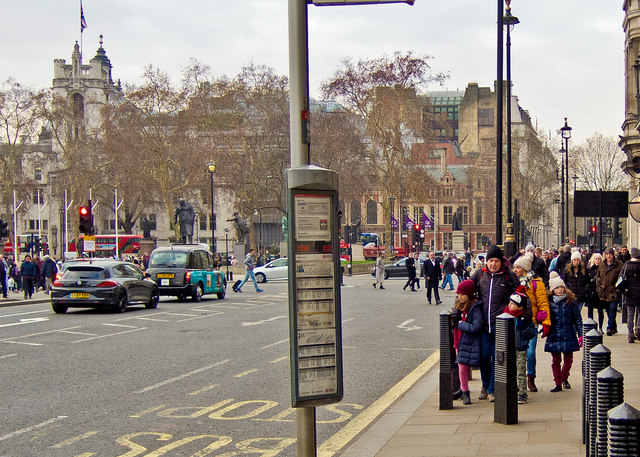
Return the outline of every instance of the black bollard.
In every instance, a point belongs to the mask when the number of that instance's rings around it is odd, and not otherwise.
[[[588,371],[588,366],[590,354],[590,350],[599,344],[602,344],[603,338],[603,334],[595,329],[593,329],[586,333],[583,340],[583,360],[582,373],[583,377],[582,406],[582,430],[583,444],[589,446],[588,439],[589,424],[588,423],[589,416],[588,414],[589,410],[590,398],[589,399],[590,389]],[[594,397],[593,403],[595,403],[595,399]]]
[[[587,408],[588,434],[587,455],[591,457],[596,456],[597,420],[597,373],[603,370],[611,364],[611,354],[610,350],[601,344],[599,344],[590,350],[589,364],[585,378],[589,380],[589,388]]]
[[[608,434],[607,429],[607,412],[611,409],[623,403],[624,399],[623,384],[624,379],[623,374],[609,366],[597,374],[597,405],[596,428],[596,444],[595,455],[598,457],[607,457],[608,452],[607,449]],[[592,352],[592,362],[594,359],[594,355]]]
[[[593,319],[589,318],[587,318],[587,319],[583,321],[583,333],[586,335],[589,331],[593,329],[597,329],[598,325]]]
[[[611,457],[637,457],[640,453],[640,411],[625,403],[620,405],[609,410],[607,414],[608,420],[608,455]]]
[[[440,410],[446,410],[453,409],[452,374],[452,366],[454,361],[451,355],[453,344],[453,340],[451,328],[451,315],[450,311],[443,311],[440,315],[440,375],[439,392],[440,390],[439,407]]]
[[[495,391],[494,414],[494,422],[500,423],[506,425],[518,423],[517,384],[516,350],[515,333],[515,318],[507,313],[503,313],[496,318],[496,326],[495,367]]]

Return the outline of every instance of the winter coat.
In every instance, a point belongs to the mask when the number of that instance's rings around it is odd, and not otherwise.
[[[416,269],[415,260],[413,257],[409,256],[406,261],[405,264],[409,278],[411,278],[415,279],[416,277]]]
[[[445,274],[454,274],[455,272],[455,266],[452,259],[448,258],[444,261],[443,265],[443,269]]]
[[[458,344],[458,352],[457,363],[476,367],[480,365],[480,357],[481,351],[480,347],[481,335],[484,326],[483,319],[482,302],[477,300],[471,307],[467,313],[465,321],[459,321],[457,325],[461,333],[460,340]]]
[[[50,258],[48,258],[43,262],[42,271],[42,275],[46,278],[53,278],[57,272],[57,266],[54,260]]]
[[[465,269],[464,260],[460,258],[456,261],[455,266],[455,271],[456,275],[461,276],[463,276],[465,271]]]
[[[572,255],[570,251],[568,251],[561,254],[557,257],[556,270],[560,276],[561,275],[562,275],[567,265],[571,263],[571,255]]]
[[[615,285],[623,266],[623,263],[614,258],[613,263],[609,266],[604,259],[597,270],[596,279],[597,292],[601,300],[608,302],[617,301],[621,299],[621,293],[619,289],[617,289]]]
[[[378,257],[376,261],[375,275],[376,283],[382,283],[384,279],[385,267],[384,262],[382,257]]]
[[[36,275],[36,266],[35,264],[31,262],[24,261],[21,265],[20,271],[23,278],[34,278]]]
[[[593,265],[587,270],[590,278],[590,281],[588,286],[590,290],[588,294],[591,298],[587,303],[587,306],[594,309],[606,309],[606,302],[602,301],[599,297],[597,293],[596,281],[596,277],[599,266]]]
[[[534,255],[532,262],[531,270],[536,277],[541,278],[545,286],[548,286],[549,276],[549,272],[545,260],[541,258]]]
[[[633,259],[626,263],[623,269],[625,276],[625,286],[624,290],[625,304],[628,306],[640,306],[640,261]]]
[[[551,319],[547,294],[542,278],[534,278],[525,285],[527,288],[527,295],[531,304],[532,318],[534,325],[538,324],[551,325]],[[536,317],[539,311],[546,311],[547,317],[541,322],[537,322]]]
[[[504,308],[509,303],[509,298],[519,284],[516,275],[504,265],[497,273],[491,273],[486,265],[482,270],[476,270],[471,277],[475,284],[478,295],[483,304],[484,330],[490,332],[494,331],[496,317],[503,312]],[[531,308],[528,306],[528,316],[531,317]]]
[[[582,318],[580,314],[580,308],[576,305],[575,296],[570,290],[566,290],[565,297],[557,301],[550,294],[549,302],[551,313],[551,328],[546,340],[544,351],[549,352],[563,353],[568,352],[575,352],[580,350],[577,336],[582,336]]]
[[[536,329],[534,324],[531,318],[518,317],[516,320],[515,331],[516,329],[516,351],[525,351],[528,349],[530,340],[537,337]]]
[[[571,263],[564,272],[563,279],[567,288],[571,290],[575,294],[577,302],[582,303],[586,301],[587,288],[590,281],[590,278],[582,262],[577,269]]]

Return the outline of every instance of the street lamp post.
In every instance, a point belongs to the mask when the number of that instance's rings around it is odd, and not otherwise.
[[[388,198],[390,206],[390,228],[391,236],[390,245],[391,249],[390,250],[391,256],[393,256],[395,240],[394,237],[394,205],[396,198],[392,196]]]
[[[503,156],[502,152],[503,140],[503,111],[504,107],[503,98],[503,26],[504,19],[503,12],[503,0],[497,0],[498,19],[497,30],[497,66],[496,89],[496,216],[495,226],[496,230],[496,245],[502,245],[502,208],[503,204],[502,197],[502,168]]]
[[[561,185],[561,210],[560,215],[561,223],[560,238],[560,242],[559,246],[563,244],[562,240],[564,240],[566,231],[565,228],[565,164],[564,159],[565,151],[563,147],[559,152],[560,153],[561,171],[560,177]]]
[[[212,235],[211,244],[211,249],[213,254],[217,253],[216,252],[215,239],[215,218],[214,213],[215,215],[214,208],[214,173],[216,168],[215,164],[213,160],[211,160],[208,165],[208,170],[210,174],[211,190],[211,217],[210,222]]]
[[[511,137],[512,133],[511,116],[511,30],[519,23],[519,19],[511,14],[510,0],[505,0],[506,6],[506,12],[503,19],[504,26],[506,30],[506,68],[507,88],[506,99],[507,97],[506,109],[507,123],[506,121],[507,135],[507,222],[505,242],[505,254],[510,257],[515,254],[515,243],[512,204],[512,158]]]
[[[561,241],[562,237],[562,233],[560,232],[558,232],[558,246],[559,248],[562,244]],[[557,205],[559,202],[560,204],[560,200],[556,199],[554,199],[554,203]],[[562,217],[563,213],[561,211],[560,216],[562,220],[564,218]]]
[[[568,236],[568,223],[569,219],[568,204],[568,190],[569,182],[568,159],[569,153],[568,146],[568,142],[571,137],[571,133],[572,129],[567,123],[567,119],[565,116],[564,121],[565,121],[564,126],[560,129],[562,137],[564,140],[565,162],[565,188],[566,210],[567,232]]]
[[[578,177],[575,173],[572,177],[572,179],[574,182],[574,193],[573,197],[574,215],[574,242],[577,247],[577,219],[575,215],[575,203],[577,184]]]

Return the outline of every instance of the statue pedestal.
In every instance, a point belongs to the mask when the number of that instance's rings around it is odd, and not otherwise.
[[[140,244],[140,248],[139,252],[143,254],[146,253],[150,254],[155,248],[156,247],[156,243],[151,239],[142,239],[139,244]]]
[[[453,231],[452,234],[452,250],[455,251],[465,251],[465,245],[464,241],[465,239],[464,232],[462,231]]]

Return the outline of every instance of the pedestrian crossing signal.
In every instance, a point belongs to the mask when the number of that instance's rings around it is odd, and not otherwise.
[[[92,220],[91,211],[90,207],[86,206],[81,206],[79,209],[79,229],[80,233],[86,234],[88,235],[92,234]]]

